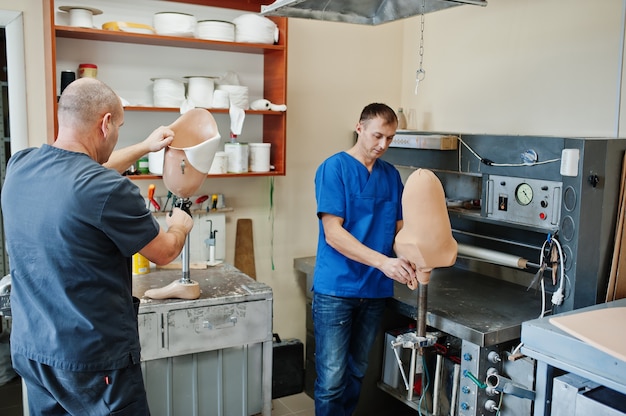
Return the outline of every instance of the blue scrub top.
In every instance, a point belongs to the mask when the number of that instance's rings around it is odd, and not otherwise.
[[[94,371],[123,368],[132,363],[139,363],[140,349],[136,315],[132,297],[132,280],[129,258],[159,234],[159,226],[147,208],[137,186],[117,172],[102,166],[85,154],[67,151],[44,144],[40,149],[27,149],[12,156],[8,165],[6,179],[2,192],[2,205],[12,279],[11,297],[13,320],[11,339],[12,350],[40,363],[70,371]]]
[[[394,256],[393,249],[397,221],[402,220],[402,209],[401,200],[403,185],[398,171],[393,165],[380,159],[376,160],[370,173],[364,165],[346,152],[341,152],[330,157],[317,169],[315,180],[318,218],[323,212],[343,218],[343,227],[366,246],[388,256]],[[313,290],[317,293],[341,297],[378,298],[393,296],[393,281],[377,269],[349,259],[327,244],[322,223],[320,218],[317,255],[314,276]]]

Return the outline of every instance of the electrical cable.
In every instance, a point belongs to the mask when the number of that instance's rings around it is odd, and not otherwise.
[[[275,231],[274,227],[275,223],[274,210],[274,176],[270,177],[269,202],[269,210],[268,219],[270,222],[271,231],[270,242],[270,254],[271,264],[272,270],[275,270],[274,257],[274,231]]]
[[[500,414],[502,403],[504,394],[502,391],[500,394],[500,397],[498,405],[498,409],[496,413],[496,416],[499,416]]]
[[[543,266],[545,261],[544,256],[546,245],[550,244],[549,250],[552,251],[553,245],[557,247],[559,259],[559,273],[560,271],[559,285],[556,291],[552,293],[551,301],[552,305],[559,306],[562,304],[565,297],[564,288],[566,278],[569,280],[565,274],[564,269],[564,258],[562,248],[558,240],[549,234],[541,249],[539,262],[540,266]],[[545,316],[546,312],[550,312],[546,310],[545,289],[545,284],[543,276],[539,275],[541,288],[542,302],[540,318]],[[542,269],[537,273],[542,273]]]
[[[539,261],[540,267],[540,271],[538,272],[539,276],[538,275],[540,282],[542,299],[541,312],[539,318],[544,317],[546,310],[546,306],[545,285],[544,280],[542,274],[541,266],[545,265],[544,264],[544,254],[546,246],[550,240],[550,236],[544,241],[544,242],[541,248],[540,253],[540,257]]]
[[[566,283],[566,288],[572,286],[568,275],[566,274],[564,274],[565,279]],[[563,293],[563,300],[568,299],[570,294],[571,294],[571,291],[567,292],[564,288]],[[555,308],[561,305],[554,305],[555,306],[554,310]],[[553,313],[557,313],[556,311]]]
[[[522,167],[539,165],[551,163],[560,162],[561,158],[552,159],[544,161],[527,162],[523,163],[497,163],[489,159],[482,157],[477,153],[466,143],[458,136],[458,140],[482,163],[489,166],[500,167]]]
[[[559,254],[560,268],[560,280],[558,289],[553,293],[551,301],[553,305],[558,306],[562,304],[564,299],[564,284],[565,280],[564,271],[564,265],[563,254],[562,249],[560,244],[556,238],[552,237],[551,242],[555,244],[557,248]]]
[[[546,304],[545,283],[542,277],[541,280],[541,286],[542,302],[541,313],[539,317],[540,318],[544,317],[544,316],[546,312]]]

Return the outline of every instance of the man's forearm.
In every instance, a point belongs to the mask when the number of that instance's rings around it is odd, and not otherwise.
[[[140,158],[150,151],[148,147],[145,143],[141,142],[121,149],[113,151],[113,152],[104,166],[122,173],[128,169],[132,165]]]

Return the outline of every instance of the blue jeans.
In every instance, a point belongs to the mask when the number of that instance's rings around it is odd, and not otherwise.
[[[386,298],[378,299],[344,298],[314,293],[312,308],[315,336],[316,369],[317,377],[315,384],[315,416],[350,416],[356,407],[360,394],[362,381],[368,365],[368,356],[382,319],[386,303]]]

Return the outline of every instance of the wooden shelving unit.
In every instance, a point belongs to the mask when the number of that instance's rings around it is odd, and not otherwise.
[[[237,53],[242,54],[263,55],[263,97],[274,103],[286,103],[287,43],[287,18],[271,17],[279,29],[279,42],[275,44],[265,44],[215,41],[192,38],[102,30],[59,25],[54,20],[56,7],[54,0],[48,0],[48,4],[52,30],[51,37],[53,91],[58,91],[57,85],[59,78],[57,71],[57,39],[76,39],[87,42],[93,42],[93,47],[97,48],[99,42],[115,42],[139,46],[143,45],[173,47],[182,49]],[[270,163],[274,168],[271,172],[255,173],[209,175],[213,177],[264,176],[281,176],[286,174],[286,112],[246,110],[246,114],[263,117],[261,136],[264,142],[271,143]],[[234,0],[219,2],[209,1],[179,1],[179,3],[230,8],[249,12],[260,9],[260,2]],[[177,113],[179,109],[173,108],[136,106],[126,106],[125,112],[158,112]],[[155,179],[160,177],[152,175],[136,175],[132,179]],[[209,109],[213,114],[228,114],[228,109]],[[52,96],[54,103],[56,110],[56,96]]]

